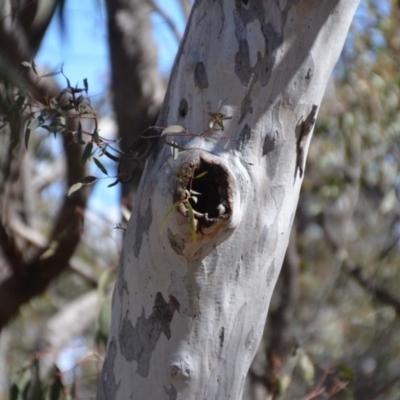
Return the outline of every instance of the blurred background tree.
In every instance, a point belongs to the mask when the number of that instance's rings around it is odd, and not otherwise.
[[[155,32],[158,28],[154,15],[172,32],[177,45],[182,34],[175,13],[188,18],[191,0],[170,0],[166,2],[147,0],[96,0],[93,4],[107,14],[101,21],[107,26],[110,63],[110,88],[105,82],[102,96],[92,96],[91,77],[81,76],[77,87],[60,69],[45,71],[33,62],[53,17],[67,32],[71,23],[65,0],[2,0],[0,10],[0,206],[0,399],[93,398],[108,332],[111,292],[116,273],[123,229],[133,203],[141,166],[124,161],[116,172],[116,164],[107,159],[106,150],[118,158],[124,152],[136,150],[130,146],[146,127],[154,124],[166,87],[166,76],[160,72],[159,50],[164,51],[163,43],[154,43]],[[372,1],[363,0],[320,112],[309,154],[300,202],[287,254],[274,296],[264,338],[249,374],[244,399],[397,399],[400,391],[400,281],[399,276],[400,110],[400,10],[396,1]],[[111,200],[106,191],[119,172],[129,183],[117,185],[121,201]],[[92,185],[81,179],[88,175],[106,179],[108,174],[113,180],[98,180]],[[70,186],[82,182],[82,188],[67,196]],[[110,215],[118,206],[118,220]],[[90,206],[103,200],[99,208]]]

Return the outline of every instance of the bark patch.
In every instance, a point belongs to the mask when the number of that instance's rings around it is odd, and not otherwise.
[[[127,314],[122,323],[121,329],[119,333],[120,351],[124,358],[128,361],[137,361],[137,373],[144,378],[148,376],[151,357],[162,332],[169,340],[171,336],[170,326],[175,310],[173,306],[165,301],[161,293],[157,292],[152,314],[146,319],[144,309],[135,326],[133,326]]]
[[[208,84],[209,86],[206,70],[203,62],[198,62],[196,65],[194,72],[194,82],[196,86],[200,89],[203,89],[208,88]]]
[[[275,177],[280,158],[282,145],[284,140],[281,133],[283,129],[280,120],[279,115],[280,105],[280,101],[275,104],[270,113],[266,119],[266,123],[265,130],[266,132],[263,145],[262,156],[266,156],[268,178],[272,181]]]
[[[218,399],[229,399],[238,398],[234,394],[236,393],[235,386],[239,386],[240,382],[235,382],[235,367],[239,361],[238,359],[241,347],[247,305],[245,302],[238,312],[227,344],[226,353],[226,359],[222,358],[214,369],[207,385],[206,392],[204,399],[212,399],[216,398],[215,393],[216,388],[218,388]]]
[[[275,276],[275,270],[276,272],[275,265],[275,260],[274,260],[269,267],[267,273],[267,286],[270,286]]]
[[[180,276],[174,272],[171,273],[171,284],[168,290],[171,299],[173,296],[179,304],[179,311],[180,315],[188,318],[192,318],[200,313],[198,302],[197,300],[200,298],[200,289],[198,285],[194,282],[193,271],[192,273],[189,268],[189,273],[184,277]],[[193,267],[192,271],[196,268],[197,267]]]
[[[120,268],[120,272],[118,275],[117,286],[120,299],[122,303],[122,299],[123,293],[125,290],[127,294],[129,294],[127,280],[126,282],[125,275],[125,260],[124,253],[122,253],[121,257]]]
[[[258,241],[258,251],[260,255],[261,253],[259,268],[263,268],[265,259],[265,257],[271,256],[274,252],[278,241],[278,220],[277,216],[279,215],[279,210],[277,210],[275,219],[273,223],[270,227],[264,226]]]
[[[185,247],[185,240],[182,238],[177,234],[173,234],[171,230],[168,227],[167,231],[168,239],[170,243],[172,249],[179,255],[183,255],[183,251]]]
[[[252,326],[247,335],[245,343],[245,349],[249,351],[254,351],[255,346],[254,345],[256,341],[255,339],[254,326]]]
[[[272,191],[272,196],[273,198],[278,211],[278,216],[280,212],[283,204],[285,193],[285,187],[281,185],[280,186],[276,186],[272,188],[271,193]]]
[[[278,5],[273,2],[269,2],[267,6],[264,0],[254,0],[250,3],[245,5],[242,0],[236,0],[234,13],[235,35],[238,45],[238,50],[235,56],[235,61],[234,72],[242,84],[246,89],[246,95],[242,102],[240,122],[243,121],[247,114],[252,111],[251,102],[250,100],[254,86],[258,81],[264,88],[270,80],[272,72],[277,56],[278,50],[283,42],[283,34],[282,30],[287,18],[287,12],[278,9]],[[257,40],[259,47],[256,54],[251,55],[249,45],[254,39],[254,33],[251,33],[252,29],[259,29],[256,35],[261,38]],[[274,14],[279,12],[282,16],[282,24],[276,24],[276,21],[271,19]],[[255,20],[259,23],[254,24]],[[272,8],[277,9],[273,11]]]
[[[177,301],[176,297],[171,295],[170,298],[170,304],[179,314],[180,310],[180,304],[178,300]]]
[[[187,115],[188,109],[188,101],[184,98],[182,99],[181,99],[179,107],[178,112],[179,117],[183,118]]]
[[[245,124],[240,133],[237,143],[237,147],[236,147],[238,151],[242,151],[245,147],[249,141],[251,137],[251,129],[249,125],[247,124]]]
[[[211,274],[215,272],[219,259],[219,255],[217,250],[215,248],[214,250],[209,257],[207,261],[207,268],[209,273]]]
[[[176,400],[177,398],[177,391],[175,387],[171,384],[171,386],[169,390],[164,384],[164,390],[166,394],[169,398],[171,400]]]
[[[224,342],[225,330],[223,326],[220,331],[219,337],[220,341],[220,346],[222,349]]]
[[[149,204],[144,216],[139,211],[139,215],[136,223],[135,242],[133,246],[134,253],[135,257],[138,257],[141,247],[143,239],[144,234],[149,232],[149,229],[151,225],[152,221],[152,213],[150,204]]]
[[[115,342],[115,337],[111,341],[107,355],[103,366],[101,378],[97,395],[97,400],[115,400],[117,395],[118,390],[120,386],[120,382],[116,383],[114,372],[114,366],[115,360],[117,356],[117,346]]]
[[[243,85],[248,86],[251,77],[255,77],[264,87],[267,84],[271,76],[273,66],[275,62],[277,49],[283,41],[283,37],[282,33],[275,30],[272,22],[268,21],[269,17],[266,14],[265,4],[261,1],[256,1],[253,7],[245,8],[240,4],[236,4],[236,9],[234,12],[235,34],[239,47],[235,57],[235,73]],[[249,39],[247,29],[247,25],[255,21],[258,20],[261,32],[259,33],[264,39],[262,55],[259,50],[257,53],[257,60],[253,68],[251,65],[249,43]],[[268,6],[273,7],[273,5]]]
[[[262,254],[265,243],[267,236],[268,232],[268,228],[267,225],[264,225],[264,226],[261,233],[259,237],[258,246],[258,253]]]
[[[247,85],[251,77],[252,73],[252,68],[250,64],[250,56],[249,47],[248,43],[246,39],[240,39],[239,42],[239,49],[235,57],[235,67],[234,69],[235,73],[238,77],[243,85]]]

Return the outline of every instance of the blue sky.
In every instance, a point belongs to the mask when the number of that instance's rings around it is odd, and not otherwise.
[[[103,0],[94,0],[76,1],[66,0],[65,15],[66,29],[62,35],[57,15],[53,20],[48,30],[36,59],[38,65],[46,67],[50,70],[57,70],[63,64],[65,73],[73,85],[77,83],[82,84],[83,78],[88,78],[90,87],[90,95],[95,96],[100,96],[106,93],[109,86],[109,68],[107,36],[107,18]],[[154,39],[158,47],[160,71],[165,75],[169,74],[178,46],[177,41],[165,22],[158,14],[153,13]],[[166,0],[157,2],[171,18],[182,34],[185,26],[185,21],[180,9],[177,5],[177,0]],[[64,83],[60,77],[60,83]]]
[[[65,7],[65,31],[61,32],[60,21],[56,14],[47,32],[35,61],[38,66],[43,67],[50,71],[59,71],[62,64],[65,74],[73,86],[78,85],[83,88],[83,79],[87,78],[89,83],[89,95],[94,106],[99,103],[108,93],[110,81],[110,69],[107,36],[107,19],[104,0],[93,0],[77,1],[67,0]],[[163,19],[157,13],[152,14],[154,39],[158,49],[160,70],[163,75],[168,76],[178,48],[178,42]],[[90,208],[100,214],[104,214],[103,210],[107,210],[107,217],[116,223],[120,220],[119,199],[119,187],[106,188],[113,180],[106,179],[97,182],[89,204]],[[185,26],[185,20],[176,0],[160,0],[159,4],[175,23],[182,34]],[[111,135],[115,129],[109,118],[103,128],[103,134]],[[65,79],[59,74],[56,78],[62,87],[66,85]],[[101,172],[94,167],[90,173],[97,176],[102,176]],[[110,173],[115,166],[115,163],[108,163],[107,168]]]

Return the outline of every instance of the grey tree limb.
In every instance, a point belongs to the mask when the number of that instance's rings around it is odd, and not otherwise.
[[[152,26],[150,18],[152,8],[146,1],[138,0],[107,0],[109,43],[111,62],[111,72],[114,109],[118,126],[118,134],[121,139],[120,146],[122,151],[127,151],[146,127],[156,124],[155,123],[165,91],[163,83],[158,71],[157,52],[152,37]],[[122,167],[128,176],[136,172],[137,176],[134,183],[136,187],[143,168],[143,163],[132,163],[126,162]],[[125,184],[122,188],[122,196],[127,195],[132,190]]]
[[[285,254],[303,177],[296,162],[299,137],[304,127],[301,123],[321,101],[330,75],[339,56],[358,1],[282,1],[278,3],[222,0],[218,2],[203,1],[195,3],[176,61],[157,126],[170,127],[158,141],[147,161],[125,237],[118,281],[114,292],[112,319],[107,355],[99,384],[97,399],[229,399],[238,399],[242,396],[245,378],[261,338],[270,300]],[[311,137],[312,126],[301,151],[306,155]]]

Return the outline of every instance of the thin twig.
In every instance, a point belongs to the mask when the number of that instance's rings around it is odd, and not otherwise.
[[[400,381],[400,375],[396,377],[388,383],[383,386],[383,387],[371,396],[368,400],[373,400],[377,399],[383,395],[390,391],[395,384]]]
[[[400,298],[391,293],[387,289],[380,285],[362,276],[362,267],[358,266],[354,267],[347,264],[347,261],[344,265],[344,270],[359,283],[361,287],[371,294],[379,301],[393,307],[398,316],[400,316]]]

